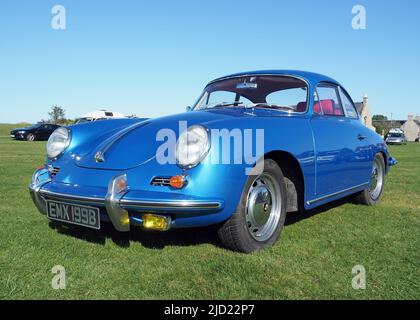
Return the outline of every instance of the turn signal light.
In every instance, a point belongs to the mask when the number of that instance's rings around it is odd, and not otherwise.
[[[169,217],[151,214],[144,214],[142,218],[143,222],[143,227],[147,229],[149,229],[161,231],[165,231],[169,229],[170,227],[171,218]]]
[[[127,180],[126,175],[122,175],[118,177],[117,177],[115,182],[116,192],[118,193],[122,193],[126,191],[127,189]]]
[[[182,175],[177,175],[170,178],[170,186],[174,188],[179,189],[183,187],[185,182],[186,181],[184,176]]]

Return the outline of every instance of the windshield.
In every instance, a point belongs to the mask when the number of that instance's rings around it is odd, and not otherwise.
[[[289,112],[305,112],[307,108],[307,101],[308,93],[307,84],[302,80],[289,76],[268,76],[263,75],[259,76],[248,76],[229,78],[211,83],[205,88],[202,94],[195,104],[192,110],[199,110],[211,108],[235,108],[239,107],[244,108],[266,108],[286,111]]]
[[[399,137],[397,138],[402,137],[402,134],[400,133],[390,133],[389,135],[390,137],[394,137],[396,138]]]

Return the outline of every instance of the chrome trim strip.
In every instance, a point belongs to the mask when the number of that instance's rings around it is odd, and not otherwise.
[[[128,200],[123,198],[119,200],[119,204],[124,207],[141,207],[148,208],[171,209],[189,209],[187,208],[196,209],[222,209],[222,203],[215,201],[192,201],[188,200],[182,201],[154,201],[132,200]],[[40,190],[40,194],[45,197],[73,201],[81,202],[96,203],[100,205],[105,206],[106,203],[105,198],[79,196],[66,194],[44,190]]]
[[[366,182],[359,185],[354,186],[331,194],[327,195],[311,200],[307,201],[307,205],[310,205],[314,203],[319,202],[326,199],[351,191],[359,188],[364,186],[368,186],[370,182]]]
[[[191,208],[198,209],[220,209],[222,206],[220,202],[195,201],[137,201],[133,200],[121,199],[120,202],[121,206],[126,207],[145,207],[165,209],[174,209],[178,208],[185,209]]]

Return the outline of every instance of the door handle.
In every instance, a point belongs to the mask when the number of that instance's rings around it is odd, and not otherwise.
[[[359,139],[357,140],[361,140],[360,141],[365,139],[367,137],[361,134],[358,134],[357,138]]]

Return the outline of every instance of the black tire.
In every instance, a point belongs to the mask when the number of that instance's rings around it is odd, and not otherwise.
[[[254,252],[263,249],[272,245],[277,241],[284,225],[286,214],[287,196],[286,187],[283,174],[280,168],[274,160],[267,158],[264,162],[264,169],[262,174],[257,176],[249,176],[242,192],[241,198],[236,210],[227,221],[226,221],[218,228],[218,235],[224,246],[232,250],[247,253]],[[249,229],[253,225],[249,222],[250,218],[248,214],[247,205],[249,194],[251,190],[256,190],[255,184],[257,183],[257,179],[264,179],[267,178],[271,181],[276,181],[278,185],[273,185],[275,192],[270,193],[269,200],[265,197],[264,204],[258,208],[263,208],[263,214],[269,216],[268,220],[264,225],[260,226],[262,231],[266,225],[269,230],[266,240],[258,241]],[[270,219],[275,219],[273,223],[268,226]],[[253,211],[257,210],[257,206],[254,202]],[[267,206],[271,212],[267,215]],[[274,197],[280,197],[280,202],[276,199]],[[273,214],[277,218],[271,218]],[[272,194],[275,194],[272,200]],[[281,214],[278,216],[278,211]]]
[[[385,184],[385,176],[386,178],[385,169],[385,163],[383,155],[381,153],[377,153],[375,156],[372,169],[374,172],[375,162],[379,164],[380,164],[380,170],[382,170],[382,181],[380,189],[376,190],[377,194],[373,194],[372,187],[372,185],[368,187],[368,188],[357,194],[356,194],[355,198],[355,202],[361,204],[372,206],[378,204],[380,201],[382,197]],[[373,172],[372,171],[372,176],[373,176]]]
[[[36,135],[31,133],[29,133],[26,138],[27,141],[35,141],[36,139]]]

